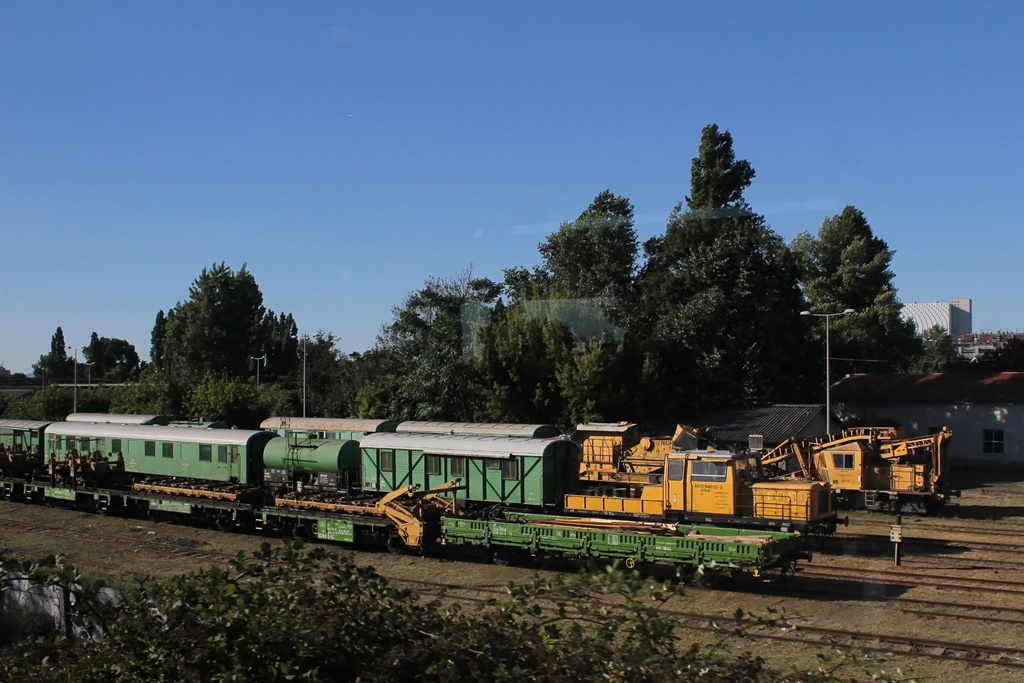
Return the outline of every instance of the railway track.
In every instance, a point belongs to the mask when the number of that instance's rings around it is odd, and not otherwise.
[[[1013,669],[1024,669],[1024,649],[979,643],[935,639],[878,632],[871,632],[780,622],[755,623],[714,614],[700,613],[666,607],[662,612],[679,618],[678,626],[683,630],[722,634],[731,628],[741,629],[745,638],[804,645],[817,648],[848,650],[855,648],[869,652],[1002,667]],[[405,579],[395,583],[415,587],[416,593],[485,605],[506,591],[493,587],[473,587],[422,580]],[[1024,623],[1003,618],[991,618],[992,623]],[[596,600],[611,603],[617,602],[605,596],[595,596]],[[486,597],[474,597],[471,593],[481,593]]]
[[[983,592],[1024,596],[1024,582],[1001,578],[967,577],[953,576],[946,574],[924,574],[919,571],[914,572],[898,570],[861,568],[853,569],[810,565],[801,569],[801,575],[805,577],[816,577],[866,583],[880,583],[891,585],[913,587],[932,587],[942,590],[961,590],[973,592]]]

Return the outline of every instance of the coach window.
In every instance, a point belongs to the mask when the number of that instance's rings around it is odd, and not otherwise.
[[[166,442],[162,444],[162,456],[165,458],[173,458],[173,443]]]
[[[998,454],[1004,453],[1004,430],[1000,429],[983,429],[983,453]]]
[[[115,454],[122,451],[122,443],[121,439],[111,439],[111,443],[110,452]]]
[[[488,459],[486,462],[486,469],[500,469],[502,461],[494,459]]]
[[[466,469],[466,458],[462,457],[452,457],[450,460],[450,475],[454,477],[464,477]]]
[[[212,462],[212,446],[210,445],[201,444],[199,447],[199,460],[205,462]]]
[[[227,445],[218,445],[218,463],[227,463],[228,459],[228,449]]]
[[[230,447],[231,459],[231,463],[239,463],[239,448],[237,445],[233,445]]]
[[[144,455],[146,456],[155,457],[156,453],[156,446],[155,442],[151,441],[144,441]]]
[[[86,454],[90,452],[90,440],[87,436],[79,439],[79,449],[81,453]]]
[[[434,455],[427,455],[425,458],[425,470],[427,475],[441,475],[441,457]]]
[[[518,461],[514,458],[501,462],[502,479],[507,480],[518,480]]]
[[[395,468],[394,454],[394,450],[379,450],[379,467],[381,471],[393,472]]]

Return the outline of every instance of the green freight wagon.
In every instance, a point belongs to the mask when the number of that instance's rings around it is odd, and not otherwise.
[[[492,504],[541,508],[560,507],[566,494],[578,489],[579,446],[570,440],[562,438],[539,439],[506,437],[400,433],[367,435],[361,442],[362,460],[362,490],[387,492],[415,484],[421,490],[429,490],[457,479],[461,488],[456,494],[460,505],[475,507]]]
[[[446,517],[441,521],[441,539],[444,544],[480,546],[489,550],[500,564],[517,557],[556,555],[584,558],[618,559],[630,568],[642,563],[663,563],[691,569],[714,569],[726,574],[736,571],[750,572],[756,575],[769,570],[790,571],[798,559],[810,559],[802,537],[796,533],[703,526],[642,524],[603,519],[514,514],[502,521]]]

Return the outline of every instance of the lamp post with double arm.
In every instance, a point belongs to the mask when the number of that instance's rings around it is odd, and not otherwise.
[[[852,308],[848,308],[843,311],[834,313],[814,313],[808,310],[801,311],[800,315],[805,316],[820,317],[825,319],[825,337],[826,347],[825,352],[826,368],[825,372],[826,406],[826,433],[831,434],[830,425],[831,410],[830,397],[830,365],[829,324],[831,318],[845,315],[856,312]]]

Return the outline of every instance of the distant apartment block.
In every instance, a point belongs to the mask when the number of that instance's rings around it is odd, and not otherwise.
[[[903,306],[903,317],[915,322],[919,335],[937,325],[948,331],[959,355],[967,359],[977,359],[987,352],[996,350],[1012,339],[1024,340],[1024,333],[1014,333],[1001,331],[974,333],[972,323],[972,301],[968,298],[955,298],[947,302],[910,303]]]
[[[922,334],[937,324],[944,329],[955,339],[972,334],[972,303],[970,298],[955,298],[947,302],[909,303],[903,306],[903,318],[911,320],[916,324],[918,333]]]

